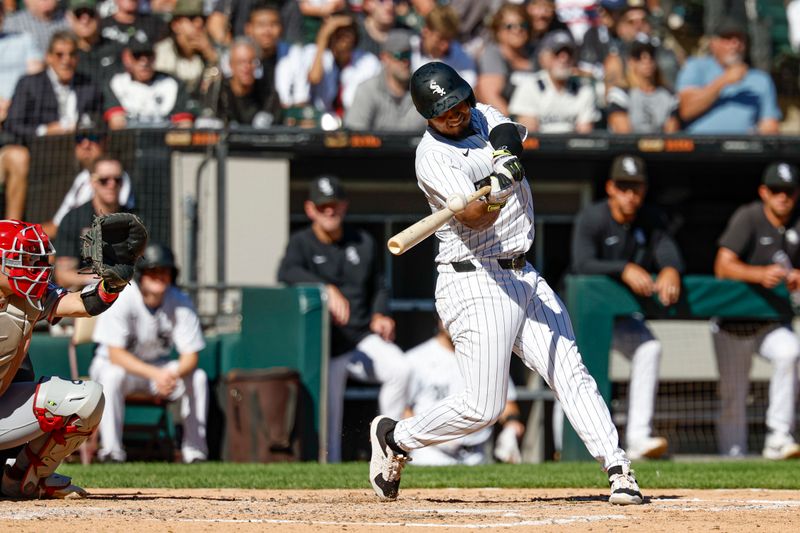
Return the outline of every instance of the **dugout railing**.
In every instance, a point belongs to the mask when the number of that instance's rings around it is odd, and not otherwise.
[[[565,302],[571,317],[577,342],[587,368],[597,383],[599,391],[608,404],[612,398],[612,384],[609,378],[609,356],[611,345],[613,324],[616,317],[639,314],[648,319],[669,320],[685,319],[692,320],[706,320],[714,317],[748,319],[774,319],[790,322],[794,316],[785,284],[769,290],[759,286],[701,275],[688,275],[683,277],[680,301],[673,306],[665,308],[655,298],[644,298],[636,296],[618,280],[605,276],[567,276],[565,283]],[[589,459],[588,453],[569,423],[565,419],[562,456],[566,460]],[[715,414],[712,407],[711,417],[713,421]],[[661,357],[670,357],[667,352]]]

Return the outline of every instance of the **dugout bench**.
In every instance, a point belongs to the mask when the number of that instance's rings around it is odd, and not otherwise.
[[[759,286],[702,275],[687,275],[682,278],[681,298],[677,304],[665,309],[656,298],[643,298],[635,296],[622,282],[606,276],[572,276],[565,277],[565,303],[569,311],[578,345],[585,365],[597,383],[599,391],[609,405],[611,398],[611,382],[609,378],[609,357],[614,319],[618,316],[628,316],[634,313],[640,313],[647,319],[707,319],[712,317],[766,319],[790,319],[794,316],[786,286],[782,284],[772,290]],[[568,421],[565,418],[563,441],[562,460],[585,460],[592,459]]]

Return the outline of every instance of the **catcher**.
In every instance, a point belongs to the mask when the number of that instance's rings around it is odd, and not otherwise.
[[[138,217],[124,212],[97,218],[82,240],[82,253],[100,279],[80,292],[71,293],[50,282],[54,249],[41,226],[16,220],[0,220],[0,386],[0,450],[23,446],[13,464],[4,465],[0,487],[1,496],[13,498],[46,498],[83,497],[87,492],[71,483],[71,478],[54,473],[59,464],[90,436],[99,423],[105,405],[101,386],[91,381],[69,381],[54,377],[45,377],[36,382],[12,382],[28,348],[34,324],[41,319],[54,323],[62,317],[81,317],[99,315],[110,307],[134,275],[134,265],[147,243],[147,231]]]

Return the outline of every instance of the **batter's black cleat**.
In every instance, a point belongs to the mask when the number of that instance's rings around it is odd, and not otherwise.
[[[609,483],[611,487],[610,503],[620,505],[637,505],[643,503],[643,497],[633,473],[629,465],[621,465],[609,468],[607,472],[609,477]]]
[[[411,459],[405,454],[398,453],[390,447],[387,441],[387,436],[397,422],[385,416],[378,416],[373,419],[370,428],[371,455],[370,466],[370,482],[377,496],[383,501],[393,501],[398,497],[401,474],[406,462]]]

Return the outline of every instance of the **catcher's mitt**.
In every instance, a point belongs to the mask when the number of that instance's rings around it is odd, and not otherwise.
[[[147,243],[148,235],[147,231],[141,220],[135,215],[128,213],[116,213],[112,214],[96,217],[86,234],[81,237],[82,243],[82,258],[90,264],[91,271],[100,276],[104,282],[105,289],[109,292],[119,292],[133,279],[135,263],[142,254]]]

